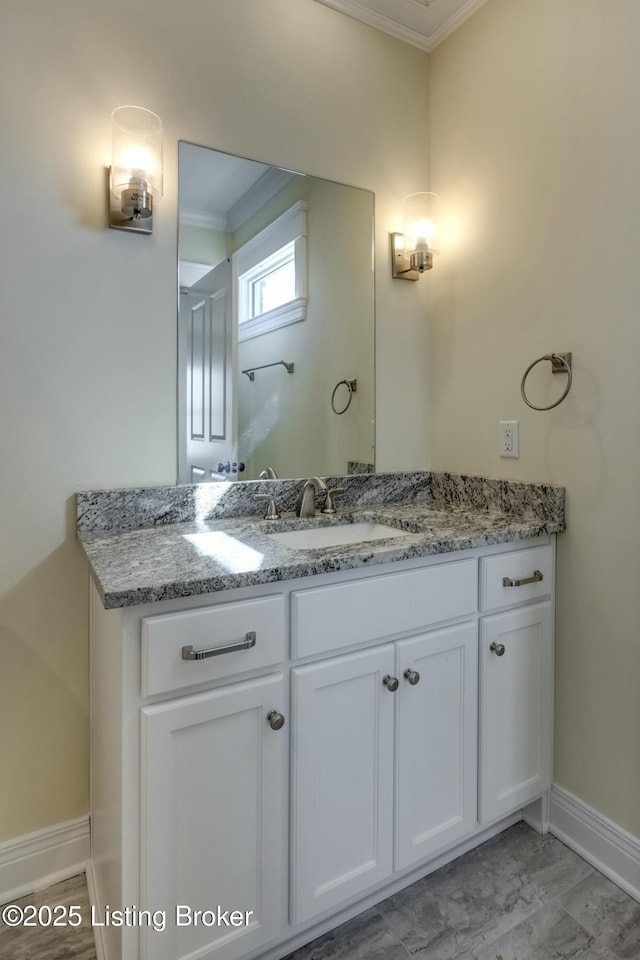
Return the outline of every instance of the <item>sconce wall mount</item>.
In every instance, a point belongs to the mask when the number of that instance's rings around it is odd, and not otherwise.
[[[433,254],[439,252],[438,194],[425,192],[411,194],[405,198],[403,206],[404,233],[391,233],[392,277],[397,279],[418,280],[421,274],[433,267]]]
[[[404,237],[402,233],[395,232],[390,234],[391,244],[392,278],[399,279],[412,280],[417,281],[420,277],[420,272],[416,269],[412,269],[410,257],[405,255],[404,244]],[[430,269],[432,265],[432,257],[429,266],[423,267],[423,273],[425,269]]]
[[[161,199],[163,188],[162,134],[162,121],[155,113],[137,106],[123,106],[115,109],[112,114],[112,164],[109,170],[109,224],[111,228],[146,234],[152,234],[154,201]]]

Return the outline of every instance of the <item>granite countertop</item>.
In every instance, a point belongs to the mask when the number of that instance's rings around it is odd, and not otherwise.
[[[343,508],[338,513],[299,520],[292,509],[302,481],[250,481],[243,484],[219,484],[126,491],[108,491],[78,494],[78,537],[87,558],[104,605],[108,609],[273,582],[531,538],[543,534],[559,533],[565,529],[563,488],[442,474],[417,473],[328,478],[332,486],[344,485]],[[384,523],[402,531],[400,535],[369,542],[301,550],[279,543],[271,534],[288,530],[366,521]],[[255,515],[256,505],[262,512],[265,501],[255,501],[255,493],[268,491],[284,504],[280,521],[266,521]]]

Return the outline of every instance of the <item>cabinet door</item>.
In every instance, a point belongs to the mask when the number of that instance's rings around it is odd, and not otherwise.
[[[292,755],[292,863],[291,920],[295,925],[343,904],[392,874],[393,754],[394,695],[383,683],[384,676],[393,674],[394,652],[392,644],[292,670],[292,714],[295,726]]]
[[[477,635],[475,623],[471,622],[429,633],[397,643],[400,686],[397,708],[397,777],[395,843],[396,870],[402,870],[421,861],[470,832],[477,822]]]
[[[553,702],[553,629],[551,603],[544,602],[482,619],[480,635],[480,819],[485,823],[514,811],[539,795],[550,786],[552,774]]]
[[[285,908],[288,726],[273,731],[266,717],[272,709],[284,713],[284,683],[282,675],[275,675],[142,709],[142,858],[141,881],[142,905],[149,910],[166,910],[167,929],[160,933],[141,927],[142,960],[176,960],[189,956],[230,960],[254,951],[278,936],[283,928]],[[195,919],[191,911],[213,911]]]

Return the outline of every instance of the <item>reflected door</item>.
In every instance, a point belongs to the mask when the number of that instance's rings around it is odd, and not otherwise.
[[[224,260],[181,296],[180,306],[181,344],[179,353],[182,365],[179,380],[181,408],[179,418],[183,436],[180,443],[180,482],[194,483],[222,479],[233,479],[235,475],[225,467],[237,460],[236,413],[234,406],[234,350],[231,268],[230,260]]]

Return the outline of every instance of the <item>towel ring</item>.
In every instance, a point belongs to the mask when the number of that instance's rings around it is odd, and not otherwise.
[[[569,392],[572,384],[572,369],[571,352],[567,353],[554,353],[542,356],[528,366],[522,378],[521,385],[521,394],[524,401],[530,408],[539,411],[546,411],[552,409],[557,406],[565,399]],[[549,360],[552,364],[552,373],[559,373],[566,372],[568,375],[567,383],[564,391],[558,399],[553,403],[547,406],[538,406],[531,403],[527,397],[525,390],[525,381],[531,370],[539,363],[544,360]]]
[[[357,379],[343,379],[336,384],[331,396],[331,406],[334,413],[338,415],[344,414],[351,404],[353,393],[355,393],[357,389]],[[342,409],[336,409],[335,400],[335,396],[338,389],[341,385],[345,385],[348,390],[348,396],[346,404]]]

